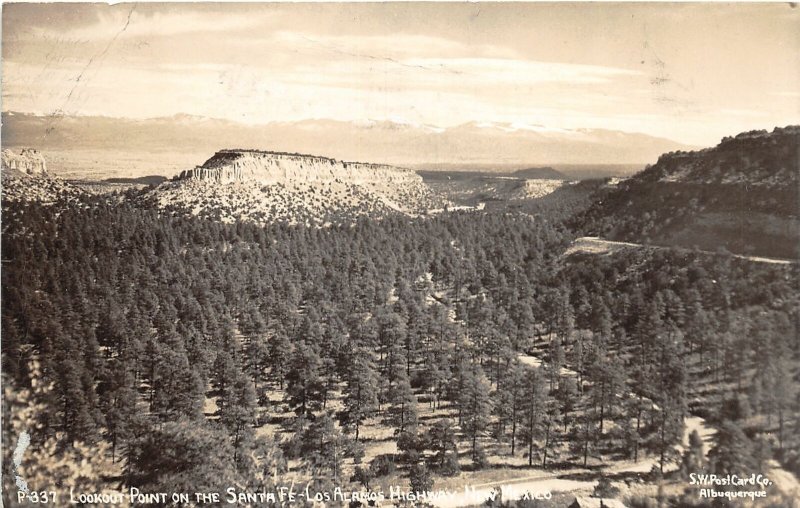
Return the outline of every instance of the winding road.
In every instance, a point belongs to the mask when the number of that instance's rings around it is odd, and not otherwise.
[[[565,255],[567,255],[579,252],[594,254],[602,254],[609,253],[626,248],[665,248],[667,247],[652,245],[646,245],[635,243],[605,240],[598,237],[581,237],[574,240],[571,246],[566,250]],[[736,258],[761,263],[780,264],[784,265],[797,264],[797,260],[730,254]],[[710,251],[686,249],[674,248],[692,252],[699,252],[710,255],[719,255],[718,253]]]

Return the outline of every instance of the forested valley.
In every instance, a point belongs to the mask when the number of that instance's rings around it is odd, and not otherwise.
[[[690,472],[762,473],[769,463],[800,476],[800,399],[798,393],[800,298],[797,265],[760,263],[683,249],[624,250],[607,255],[567,254],[569,243],[581,234],[562,209],[444,213],[433,217],[366,219],[325,228],[282,225],[229,224],[169,214],[123,202],[88,196],[70,206],[3,203],[2,289],[4,493],[15,492],[15,473],[34,489],[121,490],[136,487],[143,492],[260,491],[292,483],[320,491],[340,486],[352,491],[400,485],[418,491],[544,472],[579,470],[606,489],[631,478],[605,476],[601,464],[649,464],[641,473],[659,493],[631,490],[625,499],[629,506],[710,506],[685,479]],[[715,430],[705,452],[698,432],[685,441],[687,419],[700,416]],[[14,469],[11,453],[22,430],[33,440],[21,467]],[[767,506],[788,506],[792,499],[772,489]],[[517,506],[567,506],[551,499]]]

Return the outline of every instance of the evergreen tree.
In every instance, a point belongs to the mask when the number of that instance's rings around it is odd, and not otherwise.
[[[131,387],[135,385],[132,374],[121,362],[113,365],[107,372],[108,381],[102,384],[101,407],[106,417],[106,436],[111,445],[111,455],[112,461],[116,461],[117,450],[120,445],[126,445],[133,436],[133,424],[137,418],[136,409],[136,393]]]
[[[685,476],[688,476],[689,474],[704,471],[707,463],[705,452],[705,447],[703,441],[698,432],[695,430],[689,435],[689,447],[685,450],[682,461],[682,470]]]
[[[353,365],[349,380],[344,403],[344,409],[341,415],[341,420],[343,424],[354,429],[356,442],[358,442],[361,423],[377,411],[378,403],[379,383],[368,351],[360,351],[355,354],[357,359]]]
[[[472,365],[465,371],[463,389],[459,403],[463,414],[462,429],[471,442],[472,458],[476,461],[477,441],[478,435],[487,428],[490,420],[492,405],[489,395],[490,388],[489,382],[479,365]]]
[[[559,384],[559,388],[556,393],[556,397],[560,406],[561,414],[561,421],[564,426],[564,432],[567,432],[568,426],[571,420],[571,414],[574,411],[579,400],[579,396],[575,381],[570,378],[566,378]]]
[[[510,437],[511,455],[515,455],[519,421],[522,410],[524,393],[523,390],[523,380],[526,367],[520,364],[518,360],[514,360],[509,366],[504,377],[502,377],[497,390],[498,400],[495,409],[498,415],[498,424],[500,427],[498,435],[502,436],[506,433],[505,428],[510,426]]]
[[[314,347],[302,341],[295,347],[286,377],[287,384],[286,393],[287,401],[298,415],[308,415],[322,406],[323,395],[322,390],[324,382],[320,374],[321,360]]]
[[[285,331],[281,328],[274,330],[274,333],[267,343],[268,353],[268,362],[273,378],[278,382],[280,389],[284,389],[284,383],[291,367],[294,354],[294,347]]]
[[[534,445],[541,435],[542,425],[546,409],[545,404],[545,393],[547,388],[539,370],[532,368],[525,373],[523,380],[523,390],[524,396],[522,408],[521,433],[524,440],[527,445],[528,464],[532,467],[533,463]]]
[[[721,425],[715,437],[716,444],[708,453],[709,464],[713,472],[723,475],[728,474],[737,474],[743,477],[754,469],[754,463],[752,443],[737,424],[726,420]]]
[[[392,391],[390,401],[392,405],[390,412],[392,417],[392,421],[396,428],[396,433],[403,433],[408,428],[412,429],[416,427],[417,423],[417,400],[412,389],[408,376],[404,373],[401,373],[398,378]]]
[[[225,488],[240,481],[233,459],[234,454],[225,432],[201,420],[180,419],[174,422],[167,422],[144,433],[139,434],[140,439],[128,449],[128,458],[125,476],[127,485],[138,488],[144,492],[223,492]],[[215,453],[208,452],[215,449]]]
[[[457,443],[454,422],[448,419],[441,419],[430,427],[425,440],[434,452],[433,461],[437,468],[445,474],[453,474],[458,472],[458,462]]]
[[[599,427],[598,432],[602,439],[605,421],[609,416],[613,417],[613,412],[617,405],[618,397],[625,388],[624,365],[615,355],[610,357],[601,349],[595,352],[592,362],[588,369],[592,383],[589,395],[593,404],[598,410]]]
[[[267,342],[264,336],[257,335],[250,338],[247,342],[245,352],[246,369],[252,380],[254,391],[258,400],[262,394],[261,385],[262,381],[267,375],[270,364],[270,353]]]
[[[420,463],[413,465],[410,471],[410,486],[412,492],[429,492],[433,487],[433,479],[425,463]]]
[[[233,458],[240,470],[247,469],[248,466],[244,464],[247,456],[246,452],[252,447],[253,437],[253,427],[256,422],[256,397],[253,387],[243,374],[239,372],[220,397],[219,421],[226,429],[230,436],[234,454]]]
[[[315,477],[329,474],[334,483],[337,483],[342,470],[342,464],[350,448],[350,443],[340,432],[336,427],[333,419],[329,413],[325,413],[313,421],[304,432],[301,438],[300,454],[304,461],[311,469]]]

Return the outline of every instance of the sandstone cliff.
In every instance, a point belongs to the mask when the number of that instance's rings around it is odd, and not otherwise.
[[[0,182],[2,186],[2,202],[8,202],[19,201],[38,202],[46,204],[63,203],[74,201],[84,194],[82,190],[66,182],[59,178],[48,174],[45,159],[36,149],[24,148],[18,153],[8,149],[2,150],[2,170],[0,174]]]
[[[17,171],[24,175],[35,176],[47,176],[46,162],[43,156],[37,150],[30,148],[22,148],[20,153],[16,153],[9,149],[2,150],[2,168],[5,170]]]
[[[413,171],[385,165],[363,163],[345,162],[318,156],[251,150],[223,150],[218,152],[201,166],[181,172],[177,180],[196,180],[226,183],[241,181],[254,181],[264,184],[284,183],[288,182],[299,183],[334,181],[346,181],[353,184],[380,183],[393,183],[397,184],[422,183],[422,178]]]

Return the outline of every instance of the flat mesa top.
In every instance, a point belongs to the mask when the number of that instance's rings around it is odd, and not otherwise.
[[[276,151],[253,149],[240,149],[222,149],[216,152],[212,158],[222,155],[259,154],[257,155],[270,155],[292,157],[300,157],[321,160],[334,164],[350,165],[355,164],[411,171],[410,169],[399,166],[390,165],[390,164],[350,161],[339,160],[324,156],[308,154]]]

